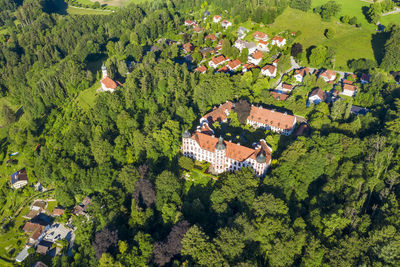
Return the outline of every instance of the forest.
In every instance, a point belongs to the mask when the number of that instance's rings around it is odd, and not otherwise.
[[[0,138],[0,163],[5,164],[8,152],[17,151],[25,156],[23,163],[30,178],[55,188],[55,198],[64,208],[72,208],[86,196],[91,196],[90,219],[76,217],[73,224],[77,227],[73,256],[65,254],[48,260],[37,254],[32,254],[22,264],[29,267],[37,260],[47,261],[52,266],[329,266],[400,266],[400,87],[392,78],[390,71],[400,71],[400,28],[396,25],[386,29],[388,39],[382,64],[364,64],[361,58],[352,62],[355,72],[369,72],[372,81],[355,98],[353,103],[370,109],[366,116],[350,116],[347,102],[323,103],[306,109],[307,93],[322,83],[311,76],[293,100],[279,104],[269,95],[266,82],[259,79],[259,71],[249,72],[244,75],[200,74],[189,71],[187,64],[181,62],[179,46],[167,44],[162,38],[179,35],[189,10],[203,10],[215,5],[217,13],[227,11],[235,22],[252,21],[269,24],[288,6],[309,9],[309,1],[266,0],[262,1],[225,0],[191,1],[181,0],[153,1],[130,5],[109,15],[63,15],[52,8],[53,0],[0,0],[0,27],[4,34],[0,35],[0,95],[10,103],[0,106],[6,131]],[[304,114],[311,126],[307,135],[284,137],[269,133],[266,140],[274,144],[273,163],[265,178],[256,178],[252,170],[247,168],[220,176],[203,184],[191,183],[182,178],[185,166],[180,151],[182,131],[194,130],[200,117],[215,105],[240,98],[254,104],[262,103]],[[104,61],[112,78],[122,82],[123,87],[115,92],[97,94],[93,106],[83,107],[78,100],[80,94],[98,82],[100,77],[100,65]],[[5,181],[0,192],[3,199],[13,191]],[[133,69],[129,71],[126,62],[135,62]],[[0,178],[9,181],[10,170]],[[40,143],[40,150],[33,149]]]

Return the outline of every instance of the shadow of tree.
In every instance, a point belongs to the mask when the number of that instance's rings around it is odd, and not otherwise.
[[[386,32],[378,32],[372,35],[371,43],[374,54],[374,56],[378,64],[379,65],[380,65],[384,56],[384,51],[386,41],[389,39],[390,35],[390,33]]]

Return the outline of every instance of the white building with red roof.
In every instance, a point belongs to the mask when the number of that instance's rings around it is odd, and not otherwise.
[[[254,39],[257,41],[262,41],[266,42],[269,38],[267,34],[257,31],[253,34]]]
[[[218,174],[229,171],[234,171],[239,170],[244,167],[248,167],[252,168],[257,176],[261,177],[265,175],[271,163],[271,157],[272,149],[266,144],[265,140],[261,140],[254,148],[250,148],[226,141],[222,137],[216,138],[215,136],[204,133],[199,130],[192,134],[187,131],[184,132],[182,136],[182,149],[183,155],[199,161],[205,161],[211,163],[211,167],[213,172]]]
[[[113,92],[117,89],[118,85],[117,83],[108,76],[107,68],[106,67],[103,62],[102,69],[102,80],[100,81],[101,85],[100,91],[104,91]]]
[[[261,62],[263,57],[264,57],[263,53],[257,50],[255,52],[251,54],[248,58],[248,62],[255,65],[261,64],[259,63]]]
[[[260,40],[259,42],[258,40],[257,48],[258,50],[266,52],[269,52],[269,42],[264,41]]]
[[[296,118],[295,116],[273,110],[263,108],[252,105],[249,116],[246,123],[256,128],[260,128],[273,131],[285,135],[290,135],[293,131],[295,127],[296,123]]]
[[[275,66],[271,65],[268,65],[264,66],[261,70],[261,74],[268,77],[276,77],[277,72],[277,68]]]
[[[221,16],[217,15],[216,14],[213,18],[213,22],[215,23],[219,23],[221,20]]]
[[[221,26],[226,29],[231,26],[232,26],[232,23],[227,20],[223,20],[221,23]]]
[[[230,61],[229,61],[227,65],[228,68],[232,71],[234,71],[238,69],[241,65],[242,64],[240,60],[238,59]]]
[[[282,47],[286,45],[286,39],[280,36],[274,36],[272,40],[272,45],[275,45],[279,47]]]
[[[357,91],[357,87],[353,85],[348,84],[344,84],[343,87],[343,92],[342,90],[341,94],[344,95],[352,97],[355,96],[355,95]]]
[[[194,70],[196,71],[194,72],[197,72],[201,74],[202,74],[206,73],[207,69],[204,65],[200,66]]]
[[[189,20],[185,20],[184,24],[186,25],[184,26],[194,26],[196,23],[193,21]]]
[[[326,70],[322,72],[319,76],[320,77],[326,81],[327,82],[331,82],[335,81],[336,77],[336,72],[331,70]]]
[[[219,65],[223,64],[228,60],[222,55],[221,55],[217,57],[213,57],[209,62],[209,66],[213,68],[217,68]]]
[[[300,83],[303,82],[305,76],[308,75],[309,71],[309,69],[307,68],[300,68],[302,69],[295,70],[294,73],[293,77],[297,80],[296,81]]]

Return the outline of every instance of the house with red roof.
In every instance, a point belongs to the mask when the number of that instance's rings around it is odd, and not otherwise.
[[[229,61],[227,65],[228,68],[232,71],[234,71],[238,69],[241,65],[242,64],[240,60],[238,59],[230,61]]]
[[[184,51],[188,54],[189,53],[193,52],[195,47],[190,43],[185,43],[183,46]]]
[[[196,24],[194,21],[189,20],[185,20],[184,25],[187,26],[192,26]]]
[[[297,80],[296,81],[300,83],[303,82],[305,76],[309,74],[309,69],[307,68],[300,68],[302,69],[295,70],[294,73],[293,77]]]
[[[257,41],[262,41],[266,42],[269,38],[268,35],[262,32],[256,31],[253,35],[254,39]]]
[[[227,20],[223,20],[221,23],[221,26],[226,29],[231,26],[232,26],[232,23]]]
[[[262,40],[260,40],[259,42],[258,40],[257,48],[258,50],[266,52],[269,52],[269,47],[268,49],[269,44],[270,43]]]
[[[314,89],[309,96],[308,101],[309,103],[318,104],[321,102],[324,102],[326,100],[327,96],[325,92],[319,88],[315,89]]]
[[[204,65],[200,66],[194,70],[196,71],[194,72],[197,72],[201,74],[202,74],[206,73],[207,69]]]
[[[287,93],[291,93],[293,89],[293,85],[288,84],[286,83],[282,83],[280,91],[281,90],[283,92]]]
[[[228,60],[222,55],[213,57],[212,58],[209,62],[209,66],[213,68],[217,68],[219,65],[223,64]]]
[[[270,90],[270,95],[276,99],[277,100],[281,101],[285,101],[289,96],[288,94],[279,92],[274,90],[272,90],[271,92]]]
[[[282,47],[286,45],[286,39],[280,36],[274,36],[272,39],[272,45],[275,45],[279,47]]]
[[[264,56],[264,54],[260,51],[256,50],[255,52],[251,54],[248,58],[248,62],[255,65],[261,64],[260,63],[262,60]]]
[[[323,79],[327,82],[332,82],[336,80],[336,72],[335,72],[331,70],[326,70],[321,73],[320,73],[319,77]]]
[[[207,40],[216,41],[217,39],[217,38],[214,34],[210,34],[206,36],[205,35],[205,40]]]
[[[271,65],[265,65],[261,70],[261,74],[268,77],[276,77],[277,72],[277,68],[275,66]]]
[[[213,22],[216,23],[220,22],[221,20],[221,16],[217,15],[216,14],[213,18]]]
[[[257,107],[252,105],[249,116],[246,123],[256,128],[260,128],[273,131],[285,135],[290,135],[293,131],[295,127],[296,123],[296,117],[288,114],[269,109],[262,108],[261,106]]]
[[[116,82],[108,76],[107,68],[106,67],[103,62],[102,69],[102,80],[100,81],[101,85],[101,86],[100,90],[103,91],[113,92],[117,89],[120,84]]]
[[[344,84],[343,87],[343,92],[342,90],[341,94],[344,95],[352,97],[355,96],[355,95],[357,91],[357,87],[353,85],[349,84]]]
[[[246,72],[254,68],[257,68],[257,66],[251,63],[245,63],[242,68],[242,73]]]

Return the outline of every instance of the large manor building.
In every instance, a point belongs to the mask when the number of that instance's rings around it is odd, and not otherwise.
[[[272,150],[267,144],[265,140],[261,140],[251,148],[227,141],[220,137],[218,138],[214,136],[214,131],[208,126],[215,122],[225,122],[234,106],[233,102],[227,102],[215,108],[200,119],[200,125],[196,131],[192,134],[186,130],[182,137],[182,151],[184,155],[199,161],[205,161],[211,163],[211,168],[213,172],[219,174],[228,171],[233,171],[241,169],[243,167],[251,167],[254,171],[256,175],[261,177],[265,175],[271,163],[271,158]],[[296,123],[296,119],[294,116],[279,112],[258,107],[252,106],[246,123],[258,128],[268,129],[282,134],[289,135],[292,133]]]

